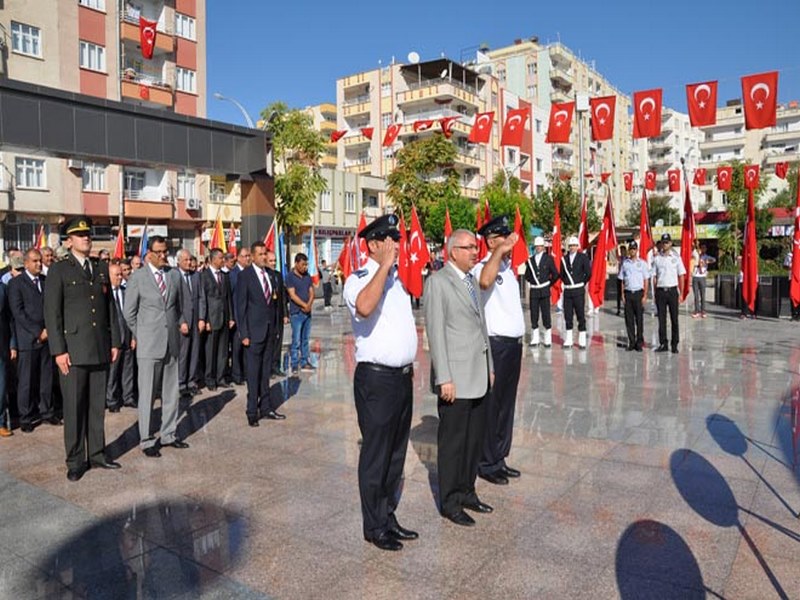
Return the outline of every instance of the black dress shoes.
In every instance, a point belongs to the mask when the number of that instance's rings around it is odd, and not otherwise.
[[[172,442],[167,444],[163,444],[162,446],[166,446],[178,449],[186,449],[190,447],[190,445],[182,440],[177,439]]]
[[[161,457],[161,454],[157,446],[153,446],[143,449],[144,455],[148,457],[153,458]]]
[[[257,418],[249,417],[248,418],[248,425],[251,427],[259,427],[259,422]]]
[[[285,420],[286,416],[273,410],[271,410],[266,413],[266,418],[272,420]]]
[[[450,514],[445,514],[444,517],[454,523],[458,525],[465,526],[471,526],[475,525],[475,520],[462,510],[458,511],[458,512]]]
[[[486,514],[493,512],[493,507],[478,500],[473,503],[468,503],[464,504],[464,508],[476,512]]]
[[[508,479],[501,470],[496,472],[487,474],[479,474],[479,477],[490,483],[497,485],[505,485],[509,484]]]
[[[626,351],[632,351],[635,349],[635,345],[629,343],[626,347]]]
[[[377,537],[370,540],[365,538],[369,542],[381,550],[392,551],[400,551],[403,547],[402,543],[392,535],[389,531],[385,531]]]
[[[674,354],[678,354],[679,352],[678,348],[677,347],[673,347],[671,351]]]
[[[417,532],[407,529],[403,527],[398,523],[393,526],[389,526],[388,533],[396,539],[405,541],[418,539],[419,535]]]
[[[52,416],[44,420],[44,422],[50,425],[57,426],[62,425],[62,420],[58,417],[56,416]]]
[[[76,482],[81,479],[87,470],[87,466],[85,464],[78,467],[69,469],[67,475],[67,479],[72,482]]]
[[[231,388],[231,384],[226,382],[222,382],[224,383],[219,383],[217,387],[220,388],[225,389],[229,389]]]
[[[121,465],[117,462],[106,459],[104,459],[101,461],[91,462],[91,468],[95,468],[110,469],[112,470],[121,468]]]
[[[643,347],[642,344],[636,344],[635,348],[634,348],[636,352],[641,352],[643,351]]]
[[[654,351],[660,353],[666,352],[668,351],[668,347],[665,345],[661,345]]]
[[[504,466],[501,470],[502,474],[508,478],[518,478],[522,475],[520,471],[512,467]]]
[[[20,430],[25,433],[30,433],[34,431],[34,426],[31,424],[21,424],[20,426]]]

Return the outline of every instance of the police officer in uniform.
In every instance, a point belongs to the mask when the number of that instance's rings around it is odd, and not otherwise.
[[[481,227],[478,233],[485,239],[490,253],[473,268],[473,275],[480,285],[488,335],[495,371],[495,381],[488,395],[485,417],[485,430],[482,453],[478,466],[478,477],[497,485],[507,485],[509,478],[520,477],[520,471],[506,465],[505,458],[510,454],[518,382],[519,380],[525,323],[516,275],[511,263],[511,252],[518,239],[518,235],[510,230],[507,217],[501,216],[493,219]]]
[[[545,330],[543,345],[548,349],[552,343],[552,328],[550,307],[551,285],[558,280],[559,275],[552,257],[545,249],[543,237],[539,236],[534,239],[534,254],[527,262],[525,278],[530,285],[529,300],[532,332],[529,346],[537,347],[540,342],[539,319],[540,314]]]
[[[566,330],[563,346],[568,348],[573,346],[573,314],[577,316],[579,335],[578,344],[581,349],[586,348],[587,340],[586,336],[585,303],[586,285],[589,281],[591,276],[591,262],[585,253],[579,251],[579,242],[577,237],[573,236],[568,239],[568,253],[562,257],[561,272],[561,278],[563,282],[563,307]]]
[[[110,363],[117,359],[120,337],[118,328],[112,325],[116,318],[107,263],[90,259],[92,220],[82,215],[66,221],[62,230],[72,248],[65,259],[51,266],[44,294],[45,321],[49,339],[49,347],[58,367],[63,400],[65,449],[68,470],[67,477],[70,481],[78,481],[89,468],[117,469],[121,466],[105,457],[104,420],[107,373]]]
[[[370,258],[363,268],[355,272],[346,280],[343,295],[351,315],[356,347],[357,365],[354,378],[354,394],[360,432],[363,440],[360,451],[358,472],[364,539],[382,550],[396,551],[403,548],[402,541],[418,539],[418,533],[401,527],[395,515],[412,419],[413,363],[417,348],[417,334],[409,296],[398,278],[396,263],[400,234],[397,228],[398,217],[394,214],[381,216],[362,230],[358,236],[366,240]]]
[[[624,309],[625,321],[628,339],[627,351],[635,350],[641,352],[643,347],[643,303],[647,300],[648,280],[650,276],[650,271],[645,261],[638,257],[638,245],[636,241],[631,241],[628,246],[628,256],[624,260],[620,268],[618,278],[622,286],[622,299],[624,303]]]
[[[683,281],[682,277],[687,272],[680,256],[672,247],[672,242],[670,234],[666,233],[661,236],[662,247],[660,253],[656,255],[653,261],[653,268],[655,291],[655,299],[657,308],[659,325],[659,346],[655,352],[665,352],[669,349],[666,328],[667,310],[669,311],[671,326],[671,350],[674,355],[678,353],[679,334],[678,307],[683,295]]]

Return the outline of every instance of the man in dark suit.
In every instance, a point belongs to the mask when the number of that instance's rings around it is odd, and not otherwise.
[[[21,431],[28,433],[33,431],[35,422],[39,419],[52,425],[61,425],[61,420],[56,416],[53,404],[52,384],[53,378],[53,364],[47,341],[48,332],[45,326],[43,295],[46,279],[42,274],[42,259],[40,251],[36,249],[29,249],[24,256],[24,270],[21,275],[10,280],[8,286],[9,301],[19,351],[18,360],[18,376],[17,399]]]
[[[550,306],[551,292],[551,285],[559,279],[559,275],[552,257],[545,249],[543,237],[537,236],[534,241],[534,254],[527,262],[525,278],[530,285],[529,300],[532,333],[531,334],[530,345],[536,347],[540,342],[539,319],[540,314],[545,329],[544,346],[548,349],[552,343],[552,326]]]
[[[210,251],[208,268],[203,271],[200,280],[199,317],[198,328],[206,332],[205,351],[205,375],[206,385],[210,391],[214,391],[219,387],[229,387],[223,379],[227,361],[229,332],[234,326],[232,294],[227,274],[222,272],[223,254],[219,248],[215,248]]]
[[[180,342],[179,369],[179,389],[182,396],[190,397],[200,393],[195,379],[199,357],[201,337],[197,327],[199,307],[200,285],[199,276],[192,268],[192,255],[187,249],[181,249],[177,255],[178,271],[181,281],[181,311],[183,320],[189,324],[189,330],[187,334],[181,335]]]
[[[276,269],[277,261],[275,253],[267,249],[267,272],[270,276],[278,296],[278,301],[274,315],[274,321],[272,331],[274,336],[273,343],[273,352],[272,375],[276,377],[282,377],[287,374],[282,368],[282,354],[284,331],[284,327],[289,323],[288,312],[288,297],[281,272]]]
[[[54,263],[50,269],[44,296],[45,321],[50,349],[58,367],[64,404],[64,437],[69,481],[78,481],[89,467],[96,468],[117,469],[121,465],[106,458],[104,428],[106,380],[109,362],[116,361],[120,344],[119,332],[112,324],[115,314],[106,263],[92,261],[89,257],[92,245],[90,218],[83,216],[66,220],[63,230],[72,248],[64,260]]]
[[[136,373],[135,366],[136,355],[135,354],[136,342],[124,318],[124,310],[126,299],[126,289],[123,285],[122,265],[113,263],[108,266],[112,297],[115,305],[115,317],[114,322],[119,331],[121,346],[118,359],[110,364],[106,400],[106,405],[110,412],[119,412],[122,405],[133,408],[137,407],[135,380]]]
[[[11,368],[11,363],[16,360],[17,356],[16,342],[10,309],[8,303],[7,288],[5,284],[0,283],[0,437],[8,437],[12,435],[10,424],[8,420],[8,410],[6,386],[8,380],[7,375]]]
[[[260,241],[251,245],[252,265],[240,273],[237,285],[236,298],[239,331],[241,332],[242,344],[246,348],[247,406],[246,413],[249,425],[255,427],[259,425],[259,418],[280,419],[286,418],[270,407],[269,381],[272,370],[275,314],[280,299],[275,285],[267,271],[267,253],[265,245]]]
[[[591,277],[591,262],[585,253],[579,251],[579,242],[577,237],[573,236],[568,239],[568,253],[562,257],[561,270],[561,278],[563,282],[563,310],[566,330],[563,344],[564,348],[571,348],[573,344],[573,316],[577,317],[579,333],[578,346],[583,349],[587,346],[586,332],[585,305],[586,285]]]
[[[233,383],[239,385],[244,384],[246,354],[238,328],[239,317],[237,313],[237,306],[235,300],[238,280],[243,271],[251,266],[251,250],[245,247],[238,249],[236,260],[236,264],[230,269],[228,275],[231,287],[231,292],[234,298],[234,321],[238,324],[230,331],[231,362],[230,366],[231,372],[230,376]]]

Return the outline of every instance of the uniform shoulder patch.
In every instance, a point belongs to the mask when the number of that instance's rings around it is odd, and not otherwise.
[[[353,272],[352,274],[358,277],[359,279],[364,277],[365,276],[369,273],[368,269],[364,268],[365,269],[360,269]]]

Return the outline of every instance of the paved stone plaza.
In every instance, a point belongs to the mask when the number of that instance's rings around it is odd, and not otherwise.
[[[263,421],[257,430],[246,426],[244,387],[197,397],[182,417],[178,433],[192,445],[189,450],[164,449],[162,459],[148,459],[137,449],[136,413],[128,408],[107,418],[108,453],[124,465],[120,472],[90,471],[78,484],[66,481],[61,427],[46,426],[0,441],[0,598],[502,598],[745,598],[800,597],[800,470],[792,468],[791,390],[800,387],[800,328],[786,320],[740,321],[735,313],[712,306],[709,319],[692,320],[682,306],[680,355],[625,352],[623,320],[607,310],[589,319],[591,345],[587,351],[525,348],[510,465],[522,470],[522,477],[501,488],[478,481],[480,499],[496,507],[493,515],[476,515],[477,527],[463,529],[440,518],[436,508],[436,405],[428,390],[429,360],[422,334],[417,358],[414,414],[399,519],[422,536],[398,553],[384,553],[362,540],[356,471],[359,437],[352,394],[353,346],[349,318],[343,307],[326,314],[319,306],[314,315],[311,347],[318,357],[318,371],[274,383],[287,421]],[[657,321],[647,315],[646,340],[652,344]]]

